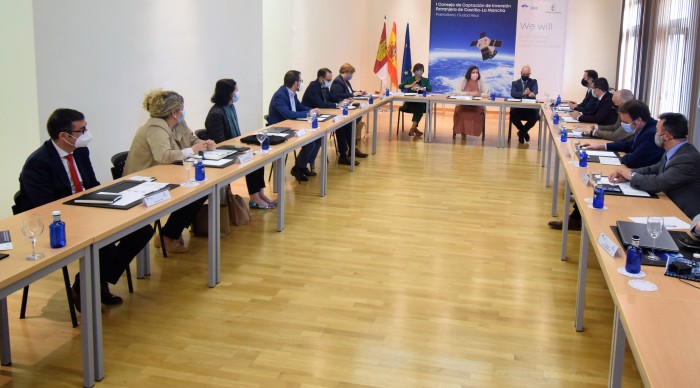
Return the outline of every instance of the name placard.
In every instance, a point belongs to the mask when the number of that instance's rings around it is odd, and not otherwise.
[[[333,120],[335,121],[333,122],[338,122],[342,120],[343,117],[339,115],[336,115]]]
[[[306,129],[300,129],[295,131],[295,137],[301,137],[305,135],[306,133]]]
[[[254,155],[252,151],[247,151],[237,156],[237,163],[242,164],[248,163],[254,159]]]
[[[584,184],[585,185],[587,186],[591,180],[589,174],[588,174],[584,172],[581,177],[582,180]]]
[[[597,242],[610,256],[615,257],[619,251],[619,248],[616,243],[604,233],[602,231],[597,240]]]
[[[147,207],[149,207],[169,199],[171,198],[170,191],[168,190],[163,190],[147,196],[143,198],[143,204]]]

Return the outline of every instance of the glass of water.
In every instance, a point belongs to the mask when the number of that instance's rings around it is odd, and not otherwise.
[[[656,239],[660,236],[663,230],[664,226],[664,217],[651,216],[647,218],[647,231],[653,239],[652,248],[650,255],[648,256],[649,260],[658,261],[661,259],[655,255],[655,243]]]
[[[261,130],[260,132],[256,133],[256,138],[260,144],[261,148],[261,153],[267,153],[267,150],[263,148],[263,144],[265,141],[267,137],[267,131],[265,130]]]
[[[21,231],[26,237],[30,239],[32,246],[32,254],[26,256],[26,259],[31,261],[38,260],[44,257],[44,254],[36,252],[36,248],[35,247],[37,238],[42,234],[44,229],[44,225],[40,216],[36,214],[28,214],[21,222]]]
[[[181,184],[181,186],[186,187],[191,187],[198,186],[199,182],[194,181],[196,180],[191,179],[191,175],[190,172],[193,168],[194,164],[194,159],[192,158],[184,157],[182,162],[183,166],[186,171],[187,175],[187,181]]]

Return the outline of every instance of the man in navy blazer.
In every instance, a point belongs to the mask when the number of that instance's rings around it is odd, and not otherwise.
[[[99,185],[90,161],[87,145],[92,138],[86,127],[86,122],[82,113],[71,109],[56,109],[48,119],[47,128],[51,139],[45,142],[31,154],[25,163],[19,177],[20,194],[16,201],[20,211],[26,211],[76,193]],[[110,293],[107,283],[115,284],[126,269],[134,256],[147,245],[153,234],[152,226],[148,225],[124,237],[120,241],[106,246],[99,251],[100,267],[101,295],[102,303],[109,305],[121,304],[123,299]],[[75,307],[80,311],[80,276],[76,273],[75,282],[72,288]],[[65,220],[69,229],[72,220]]]
[[[580,122],[585,123],[592,123],[600,125],[612,125],[616,123],[617,119],[617,112],[613,107],[612,96],[609,92],[609,85],[607,80],[601,77],[594,81],[594,87],[592,91],[593,95],[598,101],[594,110],[589,114],[578,112],[572,112],[571,116]]]
[[[525,140],[529,142],[530,138],[528,132],[535,124],[539,119],[539,111],[533,109],[521,108],[510,108],[510,122],[514,124],[518,130],[518,135],[519,143],[523,144]],[[511,91],[511,97],[518,99],[535,99],[538,92],[538,87],[537,80],[530,78],[531,74],[531,67],[526,65],[521,68],[521,78],[512,82]],[[523,120],[527,121],[523,126]]]
[[[268,117],[268,124],[273,125],[286,120],[294,120],[300,118],[306,118],[308,112],[312,111],[318,114],[318,109],[311,109],[302,104],[299,100],[296,93],[302,89],[303,83],[300,72],[295,70],[289,70],[284,77],[284,84],[274,93],[269,106]],[[311,156],[315,154],[316,144],[313,142],[302,147],[292,168],[291,173],[299,182],[308,181],[307,176],[313,176],[317,174],[305,170]]]
[[[677,113],[663,113],[659,117],[655,132],[655,143],[665,151],[662,158],[656,163],[628,171],[618,170],[610,176],[611,182],[629,181],[633,188],[649,192],[664,192],[690,219],[700,213],[700,201],[698,197],[700,190],[700,152],[687,140],[688,128],[688,122],[684,115]]]
[[[638,100],[632,100],[623,104],[618,109],[622,126],[633,130],[634,134],[631,138],[621,141],[595,145],[587,144],[582,144],[592,150],[605,150],[617,152],[624,152],[625,154],[621,159],[622,164],[630,168],[638,168],[655,164],[659,161],[663,153],[663,149],[657,146],[654,141],[657,123],[657,121],[652,118],[648,107],[645,103]]]

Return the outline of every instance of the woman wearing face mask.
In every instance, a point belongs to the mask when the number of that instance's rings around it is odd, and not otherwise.
[[[157,89],[150,92],[144,97],[143,108],[150,113],[150,117],[146,123],[138,129],[132,142],[124,168],[124,175],[133,173],[160,164],[170,164],[192,156],[201,151],[215,149],[215,144],[212,140],[203,141],[197,138],[185,123],[184,98],[176,92]],[[173,212],[161,229],[165,244],[166,252],[171,253],[180,253],[187,252],[182,235],[182,231],[191,224],[202,204],[206,201],[206,196]],[[153,241],[158,245],[160,241],[157,236]]]
[[[416,63],[413,67],[413,74],[404,79],[402,83],[398,85],[398,88],[406,92],[422,93],[423,91],[430,92],[432,91],[432,87],[428,78],[423,76],[424,72],[424,66],[420,63]],[[401,109],[405,112],[413,114],[412,121],[412,126],[409,132],[409,136],[423,136],[422,132],[418,130],[418,125],[425,111],[426,104],[416,102],[406,102]]]
[[[355,68],[351,65],[346,63],[340,67],[338,76],[333,81],[330,89],[332,98],[336,101],[340,101],[357,96],[361,96],[365,94],[363,91],[354,91],[350,83],[355,72]],[[337,130],[339,160],[339,164],[350,165],[350,160],[348,152],[350,147],[351,137],[351,127],[348,125]],[[361,118],[356,119],[356,140],[361,139],[361,134],[364,123],[361,122]],[[356,157],[364,158],[369,155],[361,152],[357,147],[354,152]]]
[[[211,108],[205,120],[205,126],[209,138],[217,143],[234,138],[239,137],[241,134],[236,111],[234,104],[238,101],[240,97],[237,84],[233,79],[222,79],[216,82],[214,93],[210,101],[214,104]],[[276,204],[272,200],[265,196],[263,191],[265,186],[264,175],[264,168],[261,168],[246,175],[246,181],[249,193],[250,200],[249,207],[256,209],[269,209],[274,208]]]
[[[462,140],[467,140],[467,135],[474,136],[480,136],[484,130],[485,118],[485,107],[481,106],[477,106],[457,105],[454,115],[453,138],[455,138],[457,134],[461,134]],[[460,95],[488,97],[488,91],[485,84],[481,79],[480,73],[477,66],[471,66],[468,69],[462,82],[461,87],[456,94]]]

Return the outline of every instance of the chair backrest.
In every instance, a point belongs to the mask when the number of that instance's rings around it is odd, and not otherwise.
[[[200,129],[195,131],[195,134],[199,139],[204,140],[209,140],[210,138],[206,129]]]
[[[111,162],[113,166],[111,169],[111,172],[114,180],[122,177],[126,160],[128,155],[128,151],[123,151],[125,152],[120,152],[111,157]]]
[[[11,207],[11,208],[13,215],[17,215],[17,214],[21,213],[21,209],[19,204],[20,200],[20,191],[17,191],[14,196],[14,203]]]

